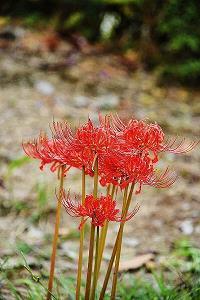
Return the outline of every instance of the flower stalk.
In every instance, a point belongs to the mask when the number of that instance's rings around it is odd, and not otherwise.
[[[58,169],[59,179],[60,179],[59,194],[57,201],[56,216],[55,222],[54,233],[52,248],[52,252],[50,264],[50,272],[48,286],[48,290],[46,300],[50,300],[52,295],[53,284],[55,267],[56,254],[58,239],[59,229],[60,223],[60,219],[62,200],[62,193],[64,180],[64,176],[65,166],[63,165]]]
[[[91,283],[92,279],[93,260],[94,253],[95,237],[95,228],[94,224],[91,224],[90,237],[89,251],[88,260],[88,266],[86,283],[85,298],[85,300],[89,300],[90,296]],[[93,197],[96,198],[97,198],[98,188],[98,157],[96,157],[94,164],[94,180]],[[96,260],[98,259],[98,250],[95,255],[96,255],[95,261]],[[99,241],[99,235],[97,232],[97,244]]]
[[[96,242],[95,259],[95,263],[94,267],[93,280],[91,293],[90,300],[94,300],[95,298],[96,287],[98,278],[98,272],[97,274],[98,268],[97,270],[98,266],[99,256],[99,226],[97,226],[96,231]]]
[[[114,270],[113,277],[112,287],[111,294],[111,300],[113,300],[115,299],[117,280],[117,278],[119,266],[120,257],[121,253],[122,241],[124,225],[126,223],[122,223],[120,224],[121,230],[119,230],[119,236],[116,250],[116,254]],[[127,208],[126,210],[127,204],[129,209],[129,207],[132,195],[131,196],[128,200],[127,198],[128,188],[129,187],[125,188],[123,202],[122,214],[122,218],[126,217],[125,216],[126,211],[128,211],[128,209]],[[129,200],[129,204],[128,202]]]
[[[92,289],[91,296],[90,300],[94,300],[96,287],[97,287],[97,283],[99,275],[102,259],[105,246],[106,236],[107,236],[108,226],[109,222],[106,220],[100,234],[100,240],[99,237],[99,228],[97,227],[98,232],[97,230],[96,245],[96,255],[94,272],[94,276]],[[113,199],[116,188],[114,185],[113,185],[111,193],[111,198]],[[107,189],[107,197],[110,193],[110,184]]]
[[[120,227],[118,232],[111,256],[108,267],[103,284],[103,286],[100,295],[99,300],[103,300],[104,298],[108,283],[111,273],[115,258],[117,252],[120,247],[120,243],[121,237],[123,233],[124,225],[125,224],[123,221],[121,224],[120,222]],[[133,193],[134,187],[134,183],[132,183],[130,189],[128,197],[128,200],[127,197],[127,191],[124,192],[123,205],[122,210],[123,214],[123,218],[125,218],[127,215],[128,211],[131,201]]]
[[[82,273],[83,256],[83,252],[84,234],[84,223],[80,230],[80,241],[79,250],[78,267],[77,279],[76,292],[76,300],[79,300],[80,298],[81,281]],[[86,168],[82,167],[82,199],[81,203],[84,204],[85,200],[86,193],[85,192],[85,169]],[[83,221],[83,216],[81,221],[82,223]]]
[[[101,231],[100,237],[99,248],[99,253],[97,265],[97,280],[99,275],[99,274],[102,260],[103,256],[107,234],[109,222],[106,220],[104,225]],[[113,185],[111,193],[111,197],[113,199],[116,187]],[[107,190],[107,195],[109,195],[110,193],[110,185]],[[96,289],[96,286],[95,287]]]

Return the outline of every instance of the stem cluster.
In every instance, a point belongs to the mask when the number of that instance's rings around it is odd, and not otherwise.
[[[90,234],[88,258],[87,277],[86,276],[85,300],[94,300],[96,296],[97,285],[100,272],[104,249],[108,230],[109,222],[105,220],[104,226],[101,228],[91,223]],[[122,221],[120,224],[116,239],[103,283],[99,298],[99,300],[103,300],[104,298],[108,283],[111,276],[112,268],[113,270],[113,275],[111,293],[110,299],[114,300],[116,296],[117,279],[121,252],[123,232],[125,223],[132,197],[134,188],[134,183],[132,183],[129,189],[128,185],[124,190],[121,217]],[[57,205],[55,226],[52,249],[50,272],[48,287],[48,291],[46,300],[50,300],[52,296],[53,283],[54,275],[56,252],[58,240],[58,235],[60,220],[60,215],[61,207],[64,176],[64,165],[59,171],[59,177],[60,181],[59,194]],[[84,224],[83,217],[81,221],[83,224],[80,229],[80,237],[79,246],[78,265],[76,291],[76,300],[81,300],[81,294],[82,273],[83,261],[84,237]],[[96,200],[98,197],[98,157],[96,157],[94,165],[94,177],[93,196]],[[86,176],[85,169],[83,166],[82,171],[82,191],[81,204],[84,206],[86,194]],[[115,186],[108,185],[107,190],[107,196],[110,195],[113,199],[117,191]]]

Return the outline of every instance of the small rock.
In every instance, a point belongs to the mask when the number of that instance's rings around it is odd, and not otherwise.
[[[139,241],[137,239],[133,238],[129,239],[131,238],[125,238],[124,240],[124,244],[128,247],[134,247],[138,245],[139,243]]]
[[[192,221],[190,220],[186,220],[182,222],[180,226],[181,231],[185,234],[188,235],[192,234],[194,229],[193,226]]]
[[[46,81],[41,81],[43,80],[36,82],[35,87],[39,92],[46,96],[49,96],[53,94],[55,90],[54,86],[50,83]]]
[[[86,96],[80,95],[78,95],[74,97],[74,103],[76,107],[80,108],[88,106],[89,102],[89,100]]]
[[[113,94],[106,94],[108,95],[103,95],[96,97],[96,101],[91,105],[98,109],[112,109],[118,106],[119,104],[119,97],[117,95]]]
[[[28,231],[27,236],[27,240],[29,244],[39,244],[43,241],[44,235],[43,231],[40,229],[35,227],[31,227]]]
[[[188,210],[190,209],[190,204],[188,203],[183,203],[182,206],[183,210],[187,211]]]
[[[61,253],[65,254],[66,256],[72,260],[76,260],[77,258],[77,249],[73,248],[75,249],[72,249],[73,245],[74,244],[70,241],[68,241],[64,242],[61,246],[61,250],[62,249]]]
[[[200,234],[200,225],[195,228],[195,232],[198,234]]]
[[[156,228],[160,228],[161,227],[163,223],[162,220],[153,220],[152,223]]]

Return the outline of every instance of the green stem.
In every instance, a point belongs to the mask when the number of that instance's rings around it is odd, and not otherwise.
[[[110,276],[115,258],[118,247],[118,244],[120,244],[121,235],[123,234],[124,224],[126,223],[122,222],[120,225],[120,226],[116,239],[113,249],[111,257],[109,263],[105,278],[104,280],[102,289],[100,295],[99,300],[103,300],[105,295],[106,290]],[[125,198],[124,196],[123,202],[123,203],[125,207],[122,208],[123,213],[123,217],[124,219],[127,215],[130,204],[132,197],[134,187],[134,183],[132,183],[129,193],[127,201],[124,200]]]
[[[79,300],[80,298],[81,280],[82,271],[83,253],[84,234],[84,223],[80,231],[80,241],[79,250],[78,267],[77,279],[76,292],[76,300]],[[83,166],[82,171],[82,204],[84,204],[85,200],[85,193],[86,195],[85,188],[85,169]],[[80,221],[83,221],[83,217],[82,220]]]
[[[97,227],[96,240],[96,245],[95,260],[94,273],[93,278],[93,282],[92,287],[90,300],[94,300],[95,296],[96,287],[97,285],[98,275],[97,271],[99,258],[99,227]]]
[[[52,247],[52,251],[50,268],[50,272],[48,286],[48,291],[47,295],[46,300],[50,300],[52,295],[53,284],[54,276],[55,265],[56,255],[57,246],[59,230],[60,220],[61,206],[63,185],[64,181],[64,172],[65,166],[62,166],[61,169],[61,173],[60,170],[58,171],[60,175],[60,176],[59,196],[57,201],[56,216],[54,231],[54,234]]]
[[[105,246],[106,236],[107,236],[108,226],[109,222],[107,221],[106,221],[101,231],[100,237],[99,248],[99,253],[97,269],[97,278],[99,275],[100,270],[103,254]],[[111,193],[111,197],[113,198],[115,190],[116,187],[113,185]],[[110,191],[110,187],[107,191],[107,195],[109,195]]]
[[[88,261],[88,266],[86,283],[85,300],[89,300],[90,296],[90,292],[92,276],[93,260],[94,247],[95,235],[95,227],[92,223],[91,225],[90,238],[89,252]],[[93,194],[94,198],[97,198],[98,188],[98,156],[95,161],[94,170],[94,185]]]
[[[90,295],[90,291],[92,275],[93,259],[94,246],[95,234],[95,227],[92,223],[91,225],[90,238],[89,252],[88,263],[88,267],[86,283],[85,300],[89,300]]]
[[[121,252],[121,248],[123,232],[124,224],[126,223],[122,223],[121,226],[121,230],[119,231],[119,235],[118,240],[116,252],[115,264],[113,276],[113,281],[112,285],[111,298],[112,300],[115,299],[115,294],[117,281],[117,277],[119,265],[120,258]],[[128,186],[127,188],[125,188],[123,200],[122,217],[122,218],[126,217],[124,216],[125,212],[127,199]]]

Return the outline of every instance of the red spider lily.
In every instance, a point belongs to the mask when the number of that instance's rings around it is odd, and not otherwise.
[[[53,122],[53,124],[51,128],[52,129],[52,133],[55,145],[57,145],[56,149],[56,153],[59,155],[62,162],[73,167],[81,169],[84,165],[86,174],[88,174],[93,175],[92,168],[92,163],[94,159],[94,155],[91,151],[91,150],[85,147],[86,148],[81,149],[77,149],[77,139],[71,129],[69,125],[65,122]]]
[[[48,139],[48,138],[45,133],[41,133],[37,139],[34,139],[27,142],[23,142],[22,145],[23,149],[27,156],[32,157],[30,158],[38,159],[41,161],[40,168],[42,171],[46,164],[51,164],[50,170],[53,172],[60,166],[63,165],[61,158],[57,153],[57,146],[55,141]],[[65,171],[66,172],[69,168],[66,168]]]
[[[135,155],[131,154],[118,155],[114,154],[104,158],[102,162],[100,160],[100,170],[101,174],[100,182],[103,186],[107,184],[111,183],[115,185],[119,185],[122,189],[131,183],[141,183],[146,182],[153,173],[154,169],[152,162],[150,157],[146,154],[142,157],[136,153]]]
[[[81,149],[77,147],[78,140],[76,136],[72,131],[69,124],[66,122],[53,122],[51,128],[55,149],[56,154],[60,157],[60,159],[63,163],[72,167],[78,168],[81,169],[84,165],[86,174],[93,175],[92,166],[93,161],[95,157],[90,148],[84,147]]]
[[[91,120],[89,119],[87,123],[79,127],[73,134],[68,124],[64,123],[54,122],[52,130],[54,138],[56,145],[58,145],[56,153],[60,156],[63,163],[70,164],[68,165],[81,169],[84,165],[86,174],[93,175],[93,171],[92,168],[95,157],[100,156],[104,154],[112,147],[117,147],[118,143],[115,135],[111,131],[108,127],[103,127],[100,123],[100,126],[95,126]]]
[[[128,124],[126,129],[122,132],[124,141],[128,148],[141,150],[139,151],[149,151],[149,150],[155,153],[157,153],[162,147],[162,143],[164,139],[164,134],[161,128],[156,124],[147,124],[143,121],[131,120]]]
[[[148,185],[153,186],[157,188],[165,188],[169,187],[176,181],[177,177],[176,173],[168,168],[164,171],[156,171],[152,162],[151,158],[146,153],[143,158],[137,155],[121,155],[120,157],[116,155],[105,158],[102,162],[103,166],[100,163],[100,168],[101,174],[100,183],[104,186],[110,183],[119,186],[123,189],[131,183],[139,184],[139,188],[136,192],[136,194],[140,193],[142,185]]]
[[[146,148],[154,152],[155,156],[155,160],[158,157],[156,153],[161,152],[169,152],[177,154],[184,154],[194,149],[199,143],[199,139],[194,141],[190,141],[185,138],[173,137],[164,138],[164,134],[160,126],[156,124],[147,124],[142,121],[138,121],[132,119],[126,124],[121,120],[117,114],[115,115],[111,115],[109,119],[112,125],[111,127],[118,133],[124,133],[126,142],[128,142],[127,147],[133,148],[135,143],[136,149],[139,145],[142,149]],[[143,144],[140,146],[140,139]]]
[[[82,169],[83,166],[85,170],[85,173],[91,176],[95,175],[94,174],[93,169],[93,164],[95,157],[95,156],[90,149],[86,148],[82,149],[82,151],[76,151],[72,145],[71,149],[70,158],[70,165],[73,167],[80,169]]]
[[[51,150],[52,143],[45,134],[40,134],[38,138],[36,139],[31,140],[27,142],[23,142],[22,145],[23,148],[25,153],[30,157],[41,160],[41,162],[40,169],[42,170],[45,164],[49,164],[54,163],[56,162],[54,158],[54,156]]]
[[[86,196],[84,204],[81,204],[79,201],[73,202],[70,197],[69,192],[67,195],[63,190],[63,198],[62,203],[65,209],[68,214],[74,217],[83,217],[83,220],[79,226],[79,230],[87,220],[89,218],[91,219],[91,223],[95,226],[100,226],[100,227],[104,226],[106,220],[107,221],[124,222],[129,220],[136,214],[139,209],[138,204],[133,211],[127,215],[127,217],[123,219],[121,216],[120,210],[116,208],[116,201],[113,200],[110,195],[106,197],[102,196],[96,199],[91,195]]]
[[[110,183],[124,187],[135,179],[136,182],[145,182],[146,178],[152,174],[154,165],[158,160],[158,153],[165,151],[181,154],[190,151],[197,145],[199,141],[189,142],[184,139],[178,141],[177,138],[164,139],[164,134],[161,128],[156,124],[148,124],[143,121],[139,121],[132,119],[126,124],[122,122],[118,116],[107,115],[103,117],[99,114],[99,125],[95,126],[90,119],[84,124],[79,127],[73,133],[68,122],[53,122],[51,127],[52,137],[50,140],[45,134],[40,134],[37,139],[23,143],[23,147],[26,154],[31,157],[41,160],[40,168],[43,169],[44,165],[51,164],[51,170],[54,171],[61,165],[65,165],[81,169],[84,165],[86,174],[93,176],[93,164],[96,157],[99,156],[101,182],[103,185]],[[154,153],[153,158],[151,153]]]
[[[121,123],[114,127],[120,129],[120,124],[122,129],[118,134],[121,140],[121,145],[124,150],[124,151],[133,152],[145,153],[150,152],[148,151],[153,152],[154,156],[152,160],[153,163],[156,163],[158,160],[158,154],[162,149],[162,145],[164,138],[164,134],[162,130],[158,124],[148,124],[143,121],[140,121],[132,119],[129,121],[127,125],[123,124],[118,118],[117,120]]]
[[[75,134],[74,147],[75,147],[77,151],[81,151],[86,148],[90,149],[95,155],[97,154],[98,156],[105,153],[111,148],[116,147],[117,144],[116,137],[108,128],[100,126],[94,126],[94,125],[90,119],[89,119],[87,123],[82,126],[78,128]]]

